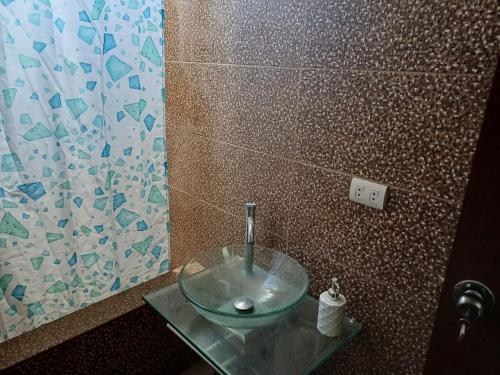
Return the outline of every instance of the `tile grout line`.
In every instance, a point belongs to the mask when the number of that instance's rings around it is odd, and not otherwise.
[[[188,196],[200,202],[218,210],[235,218],[244,221],[244,216],[239,216],[220,207],[216,205],[190,193],[184,190],[169,184],[169,186],[168,184],[169,189],[179,192]],[[277,237],[282,239],[284,238],[280,235],[272,231],[267,230],[263,226],[256,224],[256,227],[261,229],[268,233],[272,234]]]
[[[194,199],[219,210],[236,218],[241,218],[241,217],[220,207],[201,198],[197,196],[196,196],[189,192],[183,189],[177,187],[169,183],[168,186],[170,190],[173,190],[179,192],[188,196]]]
[[[251,152],[252,152],[296,164],[321,170],[327,172],[351,178],[355,177],[362,178],[364,177],[360,175],[356,175],[341,171],[320,166],[314,164],[299,160],[266,153],[267,152],[251,149],[246,147],[206,136],[192,131],[186,130],[186,132],[196,136],[210,141],[227,145]],[[462,200],[456,201],[411,190],[397,185],[385,183],[385,182],[370,179],[370,181],[385,185],[390,188],[404,192],[414,194],[421,197],[433,199],[445,203],[456,206],[460,206]]]
[[[221,66],[230,67],[255,68],[279,69],[290,70],[313,70],[337,72],[356,73],[374,73],[389,74],[412,75],[452,76],[461,77],[480,77],[490,75],[489,71],[473,73],[437,72],[415,71],[374,69],[353,69],[335,68],[314,66],[308,67],[304,67],[300,64],[297,66],[273,65],[243,64],[212,62],[175,60],[166,60],[166,63],[197,65]]]

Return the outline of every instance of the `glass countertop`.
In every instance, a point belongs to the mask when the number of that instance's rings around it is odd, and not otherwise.
[[[238,329],[228,328],[212,323],[197,313],[193,307],[180,291],[178,284],[175,283],[143,297],[145,301],[166,320],[167,326],[209,363],[218,373],[230,375],[240,374],[244,375],[271,374],[279,375],[310,374],[362,331],[361,323],[345,318],[344,323],[344,332],[340,337],[332,338],[320,334],[316,328],[318,301],[308,295],[280,324],[252,329]]]

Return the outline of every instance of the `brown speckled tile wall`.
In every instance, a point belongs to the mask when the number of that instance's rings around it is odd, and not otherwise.
[[[253,201],[259,206],[259,217],[263,227],[267,230],[285,238],[288,212],[288,195],[290,176],[292,172],[290,164],[282,159],[275,158],[269,155],[258,153],[236,146],[225,143],[216,142],[206,138],[187,133],[183,134],[179,131],[172,139],[173,144],[171,148],[172,170],[170,177],[170,183],[172,187],[177,188],[233,214],[241,216],[244,211],[244,202]]]
[[[166,46],[168,60],[230,63],[235,64],[282,65],[298,65],[299,63],[304,31],[304,22],[306,1],[300,0],[247,0],[243,2],[236,0],[218,0],[207,2],[206,0],[178,1],[166,0],[167,28]]]
[[[303,59],[305,67],[325,67],[339,69],[372,69],[385,70],[466,73],[482,74],[492,68],[496,61],[495,50],[497,41],[495,40],[496,0],[486,0],[462,2],[446,1],[399,1],[395,2],[366,0],[360,1],[330,0],[310,0],[307,14],[306,41]]]
[[[172,258],[173,268],[183,265],[192,258],[200,251],[218,246],[227,245],[237,243],[239,238],[243,238],[244,234],[244,227],[242,230],[241,219],[199,200],[185,193],[172,188],[170,191],[170,211],[175,220],[172,224],[171,249],[175,247],[176,251],[172,253]]]
[[[169,93],[175,106],[168,109],[170,118],[169,125],[171,129],[180,128],[205,136],[278,156],[287,157],[290,151],[291,133],[290,129],[295,120],[293,108],[297,105],[299,72],[295,70],[280,68],[266,68],[242,66],[203,64],[182,64],[171,62],[168,74],[173,81]],[[173,77],[178,77],[190,77],[182,81],[176,81]],[[182,101],[176,100],[182,97]]]
[[[303,72],[300,92],[303,99],[299,105],[299,116],[295,144],[297,159],[333,170],[356,175],[430,195],[457,201],[462,197],[468,171],[467,166],[474,152],[489,86],[485,80],[475,76],[454,76],[375,72],[354,72],[308,69]]]
[[[467,2],[401,2],[316,0],[242,1],[193,1],[167,0],[167,28],[168,99],[167,106],[172,218],[172,253],[193,255],[204,248],[203,239],[212,230],[214,243],[232,240],[242,242],[245,201],[256,200],[259,243],[285,251],[299,260],[310,272],[312,294],[317,295],[326,289],[333,274],[339,277],[348,300],[348,311],[366,325],[364,335],[322,368],[321,374],[419,374],[422,370],[450,250],[496,60],[499,8],[494,0]],[[387,209],[379,212],[348,201],[349,182],[354,175],[390,186]]]
[[[383,282],[405,294],[409,298],[423,292],[428,298],[435,298],[435,286],[445,271],[447,255],[452,243],[454,224],[458,216],[457,205],[426,197],[393,189],[385,210],[368,210],[362,206],[351,203],[345,193],[349,190],[350,177],[306,166],[297,166],[293,182],[294,190],[291,199],[294,203],[291,208],[287,251],[307,266],[316,267],[317,255],[321,254],[331,268],[317,284],[314,275],[311,287],[314,294],[318,294],[328,282],[328,276],[336,271],[336,266],[361,274],[377,282]]]

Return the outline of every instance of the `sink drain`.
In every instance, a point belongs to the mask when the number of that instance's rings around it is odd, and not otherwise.
[[[249,313],[253,311],[254,303],[252,299],[247,297],[239,297],[234,301],[233,305],[235,309],[239,312],[244,313]]]

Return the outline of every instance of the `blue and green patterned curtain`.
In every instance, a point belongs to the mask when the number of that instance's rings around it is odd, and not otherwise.
[[[168,271],[169,267],[169,238],[164,126],[163,16],[162,0],[0,0],[0,342]]]

